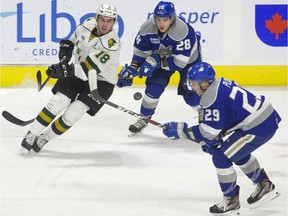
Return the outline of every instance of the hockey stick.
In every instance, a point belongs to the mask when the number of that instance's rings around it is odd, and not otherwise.
[[[2,114],[2,115],[5,119],[11,123],[16,124],[14,125],[22,126],[22,127],[32,123],[33,121],[34,123],[35,118],[31,119],[26,121],[19,119],[7,111],[3,111]],[[42,77],[41,72],[39,69],[36,74],[38,86],[38,91],[42,91],[41,90],[46,84],[50,79],[50,77],[47,77],[45,81],[42,84]]]
[[[111,102],[106,100],[100,96],[97,89],[95,90],[93,90],[92,94],[94,99],[99,101],[110,106],[115,108],[121,111],[129,114],[137,118],[142,118],[146,120],[150,123],[161,128],[165,128],[165,126],[160,123],[153,120],[147,117],[145,117],[141,115],[123,107]]]
[[[37,79],[38,87],[38,91],[41,91],[42,89],[47,83],[50,79],[52,77],[48,76],[44,82],[42,84],[42,75],[40,70],[38,70],[36,75]],[[67,59],[65,55],[61,60],[61,62],[66,61],[66,60]]]
[[[111,102],[106,100],[99,95],[97,87],[97,76],[96,71],[92,70],[88,72],[88,78],[90,90],[92,95],[94,99],[99,101],[112,107],[121,111],[129,114],[137,118],[142,118],[146,120],[151,124],[152,124],[161,128],[165,128],[165,126],[160,123],[153,120],[147,117],[145,117],[141,115],[123,107]]]
[[[47,83],[50,79],[52,77],[48,76],[44,82],[42,84],[42,75],[40,70],[38,70],[36,75],[37,79],[38,87],[38,91],[41,91],[42,89]]]
[[[35,118],[25,121],[18,118],[13,115],[7,111],[3,111],[2,114],[2,115],[5,119],[11,123],[16,124],[14,125],[22,126],[22,127],[32,123],[33,121],[34,123]],[[45,81],[42,84],[42,77],[41,72],[39,69],[36,74],[38,86],[38,91],[42,91],[41,90],[46,84],[49,81],[50,77],[47,77]]]
[[[7,111],[4,111],[3,110],[2,115],[5,119],[11,123],[15,124],[19,126],[23,126],[22,127],[27,125],[33,122],[34,122],[35,118],[30,120],[24,121],[19,119]]]

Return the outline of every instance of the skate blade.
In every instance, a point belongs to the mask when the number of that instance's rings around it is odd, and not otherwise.
[[[240,210],[234,210],[224,213],[212,213],[213,216],[241,216],[240,212],[238,211]]]
[[[129,131],[128,136],[129,137],[134,137],[135,136],[143,133],[142,129],[141,131],[137,132],[133,132]]]
[[[136,133],[131,133],[131,131],[128,135],[128,137],[132,137],[136,135]]]
[[[266,194],[258,201],[249,205],[250,209],[254,209],[270,201],[271,200],[272,200],[276,198],[280,195],[280,193],[274,189],[274,190]]]
[[[140,133],[141,132],[136,133],[129,131],[128,136],[128,137],[132,137]]]
[[[24,156],[28,154],[29,152],[26,148],[22,147],[20,148],[18,153],[20,154],[18,155]]]

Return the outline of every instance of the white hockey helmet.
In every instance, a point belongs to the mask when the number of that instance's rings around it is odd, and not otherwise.
[[[97,8],[96,19],[97,19],[99,15],[113,18],[116,20],[117,20],[117,14],[118,16],[116,8],[114,5],[103,4],[102,3],[98,9]]]

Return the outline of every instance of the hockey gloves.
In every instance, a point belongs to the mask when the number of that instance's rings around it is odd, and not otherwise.
[[[61,77],[67,77],[73,75],[74,75],[74,64],[69,65],[66,61],[62,61],[64,62],[60,62],[57,64],[52,64],[51,67],[50,65],[46,71],[47,76],[52,77],[50,78],[55,78],[57,79]]]
[[[131,86],[133,82],[133,77],[137,76],[138,74],[138,72],[132,67],[127,64],[125,64],[125,65],[122,69],[118,75],[118,80],[116,85],[120,88],[127,86]]]
[[[217,148],[219,145],[218,141],[216,139],[212,139],[214,140],[204,142],[204,141],[200,143],[201,145],[201,147],[203,151],[212,155],[214,154],[217,149]]]
[[[143,76],[147,77],[151,77],[155,69],[160,68],[161,66],[160,59],[157,54],[152,53],[151,56],[148,56],[145,61],[142,65],[139,70],[139,75],[138,75],[141,79]]]
[[[60,61],[63,61],[61,60],[65,59],[65,61],[69,62],[71,59],[74,47],[74,44],[69,40],[61,40],[60,43],[59,47],[59,51],[58,56]]]
[[[188,132],[188,127],[187,123],[181,122],[180,123],[176,122],[171,122],[164,124],[164,128],[163,131],[164,135],[171,139],[172,140],[176,140],[181,138],[186,139],[191,139],[191,138]]]

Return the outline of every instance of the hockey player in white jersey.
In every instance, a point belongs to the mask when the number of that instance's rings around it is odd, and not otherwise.
[[[210,64],[204,62],[200,62],[191,67],[188,71],[187,80],[187,86],[201,97],[200,101],[199,118],[199,125],[189,127],[185,122],[174,122],[166,123],[163,132],[166,136],[173,140],[181,138],[190,139],[201,143],[203,151],[211,154],[213,163],[216,168],[219,184],[223,194],[223,200],[210,208],[211,214],[220,215],[227,213],[238,213],[240,207],[239,196],[240,187],[236,182],[237,178],[233,163],[237,165],[250,180],[256,185],[256,189],[247,200],[251,208],[255,208],[264,203],[278,196],[279,194],[265,172],[260,166],[258,160],[250,153],[252,152],[267,142],[274,136],[281,118],[271,104],[266,100],[264,96],[256,96],[252,93],[238,85],[233,81],[220,78],[215,80],[215,72],[213,68]],[[226,133],[228,137],[223,137]]]
[[[49,141],[64,133],[86,113],[94,116],[101,108],[104,104],[94,99],[90,93],[89,83],[97,83],[99,95],[104,99],[108,100],[112,94],[117,80],[117,70],[119,65],[120,49],[120,40],[116,32],[113,27],[117,20],[117,14],[116,7],[112,5],[102,4],[97,11],[96,16],[88,19],[77,27],[74,33],[69,40],[62,40],[60,43],[59,57],[60,63],[49,66],[46,72],[48,76],[58,79],[54,87],[52,88],[53,96],[48,102],[46,106],[41,110],[22,142],[21,145],[20,153],[28,153],[32,148],[35,152],[39,152],[44,145]],[[97,73],[97,80],[88,80],[88,72]],[[75,53],[75,61],[71,60],[73,49]],[[63,114],[56,119],[57,116],[63,112]]]
[[[188,90],[186,86],[187,69],[196,62],[201,61],[200,42],[200,36],[195,33],[193,27],[177,16],[173,2],[160,1],[155,8],[153,16],[142,24],[134,42],[134,51],[131,64],[120,72],[117,87],[132,86],[132,81],[131,76],[146,77],[146,85],[145,94],[142,101],[140,111],[142,116],[151,118],[155,111],[159,102],[160,98],[168,84],[172,75],[178,70],[180,77],[177,93],[182,96],[185,102],[192,107],[196,107],[199,103],[199,97],[195,93]],[[143,118],[138,120],[137,122],[129,126],[130,135],[135,135],[144,129],[147,125],[147,119]]]

